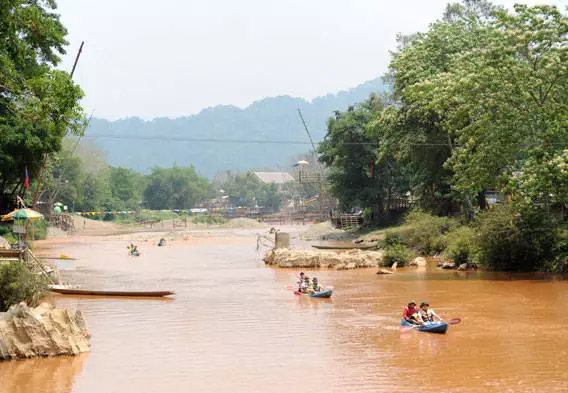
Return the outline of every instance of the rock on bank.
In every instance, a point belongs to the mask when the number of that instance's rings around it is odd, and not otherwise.
[[[265,258],[265,263],[282,267],[319,268],[352,269],[357,268],[382,266],[383,262],[383,253],[380,251],[373,251],[351,250],[339,253],[327,251],[315,251],[303,249],[277,249],[270,252]]]
[[[30,308],[22,303],[11,307],[6,313],[0,313],[0,360],[7,360],[15,358],[27,358],[43,356],[76,355],[90,350],[90,335],[84,317],[80,311],[72,311],[65,309],[57,309],[46,302],[35,308]]]

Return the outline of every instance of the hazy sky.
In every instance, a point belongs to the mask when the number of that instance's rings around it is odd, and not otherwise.
[[[352,87],[383,74],[388,64],[388,51],[394,48],[396,33],[422,31],[443,12],[447,0],[237,0],[58,0],[59,11],[69,32],[70,45],[62,66],[69,71],[81,40],[86,42],[75,76],[87,95],[83,104],[88,112],[95,111],[95,116],[113,119],[130,116],[139,116],[146,119],[159,116],[174,117],[195,114],[204,108],[221,104],[230,104],[242,107],[265,97],[288,94],[309,99]],[[566,7],[568,0],[533,1],[516,1],[530,4],[547,3]],[[503,0],[497,2],[509,6],[516,2]]]

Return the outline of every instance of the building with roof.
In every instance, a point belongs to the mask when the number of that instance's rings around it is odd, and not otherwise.
[[[265,184],[271,184],[282,185],[286,183],[293,182],[295,181],[292,175],[286,172],[253,172],[258,179]]]

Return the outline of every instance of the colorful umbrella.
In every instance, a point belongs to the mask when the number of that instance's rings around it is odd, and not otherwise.
[[[43,215],[37,211],[27,208],[22,209],[18,209],[2,217],[2,221],[27,220],[38,220],[43,219]]]

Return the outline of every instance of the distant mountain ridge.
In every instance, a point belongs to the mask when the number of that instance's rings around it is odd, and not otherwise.
[[[345,110],[351,105],[364,100],[372,93],[381,94],[384,89],[381,79],[377,78],[345,91],[316,98],[310,101],[286,96],[266,98],[255,102],[243,109],[228,105],[221,105],[203,110],[195,115],[173,119],[159,118],[147,121],[134,117],[113,121],[97,118],[92,119],[87,130],[85,139],[96,141],[106,154],[111,165],[131,168],[145,173],[155,166],[168,167],[175,165],[183,166],[193,164],[201,175],[211,178],[220,170],[245,171],[252,168],[269,168],[288,171],[291,160],[297,155],[309,151],[311,147],[296,109],[301,110],[314,140],[319,141],[325,136],[326,122],[335,110]],[[267,143],[270,141],[280,141],[280,143]],[[265,142],[261,143],[251,143],[246,141]]]

